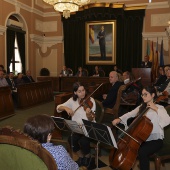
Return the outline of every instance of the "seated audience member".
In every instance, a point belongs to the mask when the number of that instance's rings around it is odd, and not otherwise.
[[[144,58],[144,61],[142,61],[141,66],[141,68],[151,68],[152,66],[152,62],[149,61],[149,56],[147,54]]]
[[[70,76],[69,75],[69,71],[68,71],[66,66],[63,66],[63,69],[61,71],[59,76],[62,77]]]
[[[0,87],[9,86],[7,81],[5,77],[4,79],[4,74],[3,70],[0,70]]]
[[[115,106],[117,95],[117,93],[120,86],[123,85],[123,82],[118,81],[118,73],[115,71],[111,71],[109,75],[109,80],[112,86],[108,93],[109,94],[103,94],[103,98],[104,100],[102,102],[103,106],[107,108],[113,108],[114,104]]]
[[[8,78],[6,78],[7,81],[12,90],[16,90],[16,85],[14,81],[14,74],[15,73],[11,72],[8,74]]]
[[[16,86],[23,84],[25,84],[24,80],[23,79],[23,74],[22,73],[18,73],[17,75],[17,79],[16,77],[15,82]]]
[[[87,76],[85,71],[84,71],[82,67],[78,67],[78,71],[75,76],[79,77],[83,77]]]
[[[165,73],[167,78],[165,82],[159,86],[156,87],[158,93],[157,94],[158,96],[164,94],[162,93],[166,91],[168,94],[169,96],[170,94],[170,68],[165,72],[167,73]]]
[[[11,87],[12,93],[12,98],[14,103],[15,109],[17,106],[17,90],[16,85],[14,79],[14,74],[15,73],[11,72],[8,74],[8,78],[6,78],[7,81],[9,86]]]
[[[93,72],[93,77],[102,77],[103,76],[101,71],[99,67],[97,66],[95,66],[95,68]]]
[[[156,79],[156,83],[155,81],[154,86],[159,86],[166,81],[167,78],[165,74],[164,67],[162,66],[161,65],[158,69],[158,77]]]
[[[52,135],[53,134],[51,134],[54,129],[54,123],[50,116],[46,115],[37,115],[29,118],[28,119],[24,125],[24,127],[23,131],[34,139],[41,143],[42,147],[43,147],[52,155],[56,162],[58,169],[59,170],[78,170],[79,168],[76,162],[74,162],[67,152],[63,146],[59,145],[54,145],[51,143],[50,142]]]
[[[114,66],[114,71],[116,71],[118,73],[122,75],[122,70],[119,69],[117,65]]]
[[[35,82],[31,75],[31,71],[29,70],[28,69],[25,76],[23,76],[24,83],[25,82],[26,83],[30,83]]]

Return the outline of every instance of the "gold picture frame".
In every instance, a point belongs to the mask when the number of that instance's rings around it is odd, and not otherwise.
[[[109,65],[116,64],[116,21],[114,20],[110,21],[105,21],[99,22],[101,21],[95,21],[87,22],[85,23],[85,27],[86,35],[85,33],[86,45],[86,64],[99,65]]]

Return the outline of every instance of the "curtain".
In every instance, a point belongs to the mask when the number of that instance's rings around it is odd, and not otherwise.
[[[145,15],[145,10],[139,10],[125,11],[121,8],[111,8],[98,7],[94,8],[90,8],[83,11],[78,11],[75,15],[71,15],[69,19],[62,18],[63,23],[64,35],[64,52],[65,62],[66,66],[73,69],[74,73],[76,72],[78,67],[81,66],[88,69],[89,75],[93,75],[92,74],[94,67],[86,64],[85,55],[86,50],[85,43],[85,23],[88,21],[99,21],[99,22],[116,20],[117,25],[116,32],[116,65],[123,71],[129,70],[130,72],[132,67],[139,67],[142,59],[142,39],[143,19]],[[101,65],[107,76],[111,70],[113,70],[114,65]]]
[[[25,74],[25,33],[20,32],[16,32],[17,37],[18,47],[21,59],[22,67],[22,73]]]
[[[15,32],[9,29],[7,29],[7,46],[6,44],[7,48],[7,73],[9,73],[10,69],[9,69],[12,57],[13,57],[14,53],[14,48],[15,36]]]

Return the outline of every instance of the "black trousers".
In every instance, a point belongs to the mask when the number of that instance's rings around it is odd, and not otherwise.
[[[72,136],[71,135],[68,139],[68,143],[69,141],[70,147],[72,145],[73,152],[77,152],[77,151],[81,150],[84,155],[86,155],[90,153],[90,139],[86,137],[83,135],[75,133],[73,133]]]
[[[138,155],[140,166],[140,170],[149,170],[150,168],[150,156],[159,150],[163,145],[163,140],[159,139],[157,140],[155,140],[142,143],[140,148],[139,149]]]

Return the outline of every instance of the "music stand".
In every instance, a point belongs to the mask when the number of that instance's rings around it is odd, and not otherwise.
[[[106,126],[107,125],[97,123],[82,119],[83,122],[89,138],[91,138],[97,141],[97,149],[96,160],[97,158],[96,163],[96,169],[100,169],[98,167],[98,146],[100,142],[101,142],[108,145],[113,146],[116,148],[117,148],[117,144],[113,135],[110,127]]]
[[[51,116],[51,117],[53,120],[57,128],[61,129],[59,130],[67,131],[71,131],[71,148],[73,151],[73,144],[72,137],[73,133],[78,133],[83,135],[87,134],[83,128],[83,125],[81,128],[76,121],[68,120],[61,117],[59,117]]]
[[[64,131],[69,131],[69,130],[68,126],[67,126],[64,118],[60,117],[51,116],[52,119],[57,128]]]

